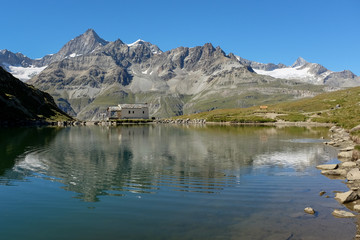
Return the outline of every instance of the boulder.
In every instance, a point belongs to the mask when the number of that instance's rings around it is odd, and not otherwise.
[[[304,210],[305,213],[311,214],[315,214],[315,210],[314,209],[310,207],[306,207]]]
[[[343,148],[338,151],[342,152],[345,152],[354,150],[354,146],[349,146],[344,148]]]
[[[346,176],[347,172],[345,169],[336,169],[334,170],[323,170],[322,169],[321,174],[325,175],[340,176]]]
[[[354,210],[360,212],[360,205],[354,205]]]
[[[339,210],[335,209],[332,213],[333,216],[341,218],[349,218],[354,217],[356,216],[352,213],[347,211],[341,210]]]
[[[354,132],[360,130],[360,125],[358,125],[356,126],[350,130],[350,132]]]
[[[351,191],[349,191],[342,193],[336,193],[335,198],[337,200],[341,203],[346,203],[354,201],[358,199],[359,199],[359,195],[355,192],[350,190]]]
[[[356,167],[356,163],[354,162],[348,161],[350,162],[345,162],[341,164],[341,167],[344,168],[355,168]]]
[[[346,178],[350,181],[360,180],[360,172],[359,168],[354,168],[350,170],[347,174]]]
[[[324,165],[319,165],[315,167],[319,169],[322,170],[333,170],[338,168],[338,164],[322,164]]]
[[[353,151],[346,151],[342,152],[339,152],[338,154],[338,158],[352,158]]]

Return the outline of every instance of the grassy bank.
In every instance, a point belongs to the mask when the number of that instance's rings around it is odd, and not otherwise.
[[[189,115],[180,116],[176,118],[205,119],[210,122],[219,122],[260,123],[281,121],[296,122],[307,122],[332,123],[345,128],[350,129],[360,124],[360,87],[321,94],[315,97],[289,102],[271,105],[269,105],[267,110],[260,110],[259,106],[247,108],[221,109]]]

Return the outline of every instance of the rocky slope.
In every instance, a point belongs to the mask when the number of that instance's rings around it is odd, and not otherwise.
[[[14,77],[9,73],[0,67],[0,122],[6,121],[10,123],[15,123],[24,121],[47,120],[69,120],[72,119],[59,109],[50,95],[24,83]]]

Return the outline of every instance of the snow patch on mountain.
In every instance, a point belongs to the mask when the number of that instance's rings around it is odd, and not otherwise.
[[[83,55],[81,54],[79,54],[73,53],[68,56],[72,58]]]
[[[309,67],[304,67],[300,66],[298,67],[291,67],[275,69],[271,71],[261,70],[257,69],[253,69],[257,74],[266,75],[276,78],[286,79],[293,80],[302,80],[302,81],[318,85],[323,84],[323,79],[332,72],[328,71],[320,75],[316,75],[310,72],[311,68]]]
[[[38,74],[44,70],[47,66],[40,67],[36,67],[32,65],[29,67],[15,66],[11,66],[5,63],[2,64],[5,65],[7,70],[15,77],[19,79],[24,82],[28,81],[30,79],[34,76]]]
[[[152,44],[149,42],[147,42],[141,39],[138,39],[138,40],[132,43],[128,44],[126,44],[127,46],[131,48],[133,47],[137,47],[139,45],[144,45],[148,47],[149,49],[150,47],[151,52],[154,54],[161,54],[162,52],[157,46]]]
[[[142,42],[146,42],[141,39],[138,39],[138,40],[130,44],[126,44],[130,47],[136,45]]]
[[[298,69],[301,67],[291,68],[290,67],[288,68],[277,69],[270,71],[269,71],[257,69],[254,68],[254,70],[257,74],[266,75],[276,78],[292,79],[296,79],[303,78],[313,77],[312,73],[307,72],[311,69],[309,68]]]

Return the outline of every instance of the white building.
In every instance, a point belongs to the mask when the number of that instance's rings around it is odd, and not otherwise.
[[[118,106],[114,106],[108,107],[107,111],[108,113],[108,119],[149,119],[149,115],[148,104],[146,103],[144,104],[119,104]]]

